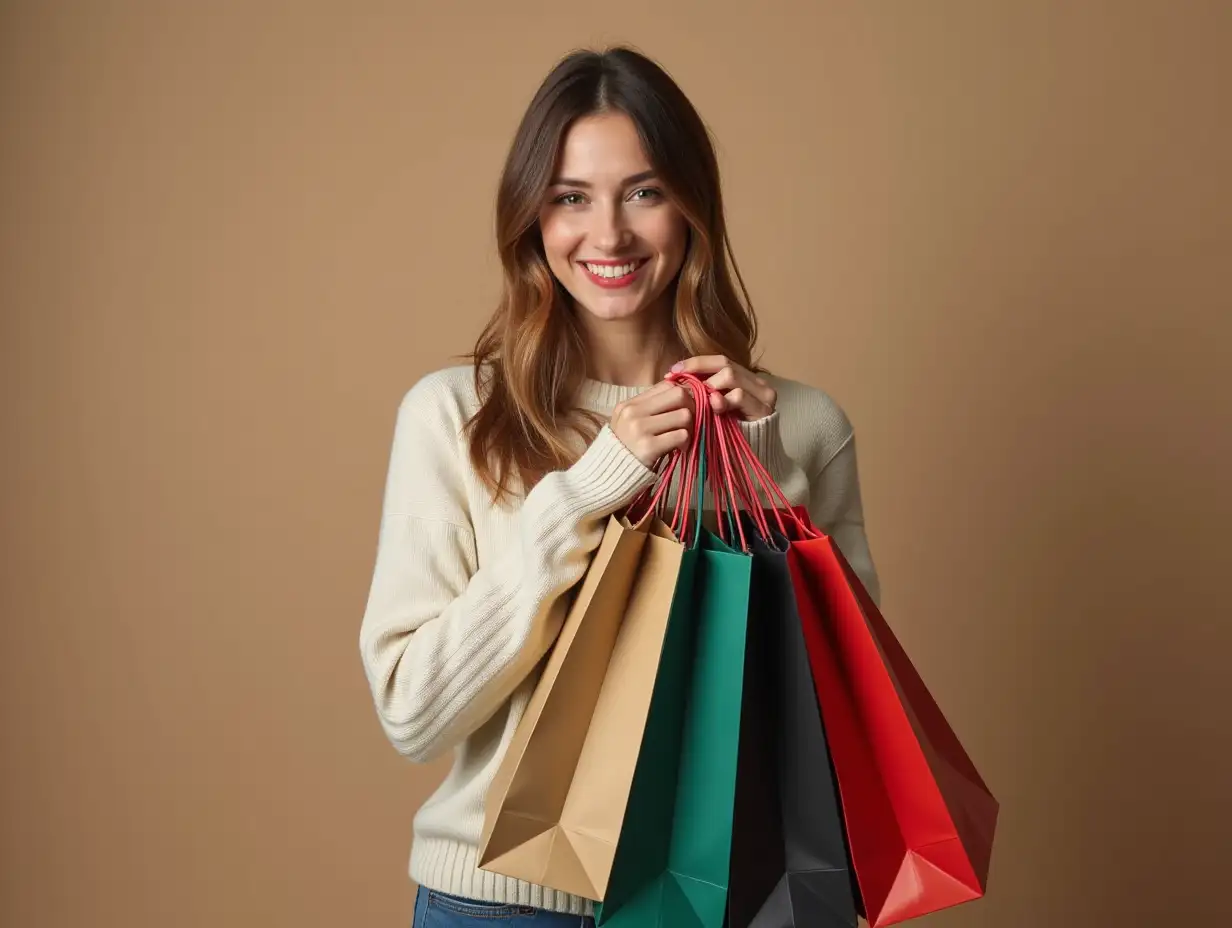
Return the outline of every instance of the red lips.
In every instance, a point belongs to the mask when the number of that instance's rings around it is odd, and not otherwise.
[[[589,279],[596,285],[605,289],[616,289],[628,287],[638,279],[642,270],[649,261],[645,259],[624,259],[622,260],[609,260],[582,262],[578,262]],[[615,278],[602,277],[592,273],[586,265],[588,264],[606,267],[619,267],[631,263],[635,264],[634,269],[629,273],[621,277]]]

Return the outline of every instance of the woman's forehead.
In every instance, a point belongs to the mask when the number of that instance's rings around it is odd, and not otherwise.
[[[592,185],[620,185],[633,176],[652,169],[635,126],[630,118],[622,113],[606,113],[584,117],[574,123],[567,132],[562,144],[556,174],[563,179],[583,180]]]

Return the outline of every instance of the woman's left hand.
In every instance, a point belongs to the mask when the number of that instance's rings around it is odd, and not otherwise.
[[[711,394],[711,405],[716,413],[735,412],[746,421],[755,421],[769,416],[776,408],[777,392],[763,379],[723,356],[697,356],[681,362],[672,368],[673,373],[690,373],[702,379],[717,391]]]

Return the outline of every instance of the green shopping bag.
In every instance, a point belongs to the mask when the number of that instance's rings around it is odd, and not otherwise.
[[[605,928],[723,928],[727,904],[752,558],[731,548],[701,525],[701,506],[705,486],[706,426],[699,423],[701,453],[694,508],[697,523],[684,555],[624,821],[605,898],[595,908],[596,923]]]

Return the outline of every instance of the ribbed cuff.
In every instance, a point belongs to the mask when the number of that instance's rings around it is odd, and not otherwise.
[[[582,511],[591,516],[605,516],[616,512],[654,482],[657,473],[647,467],[621,442],[608,425],[604,425],[594,441],[569,471],[569,484]]]
[[[781,419],[779,411],[775,410],[769,416],[751,422],[740,420],[738,424],[754,453],[777,483],[781,483],[789,474],[792,463],[782,443],[781,430]]]
[[[587,899],[480,869],[476,866],[477,849],[471,845],[443,838],[417,838],[413,844],[409,867],[409,877],[423,887],[463,898],[502,904],[525,905],[548,911],[591,917],[594,903]]]

